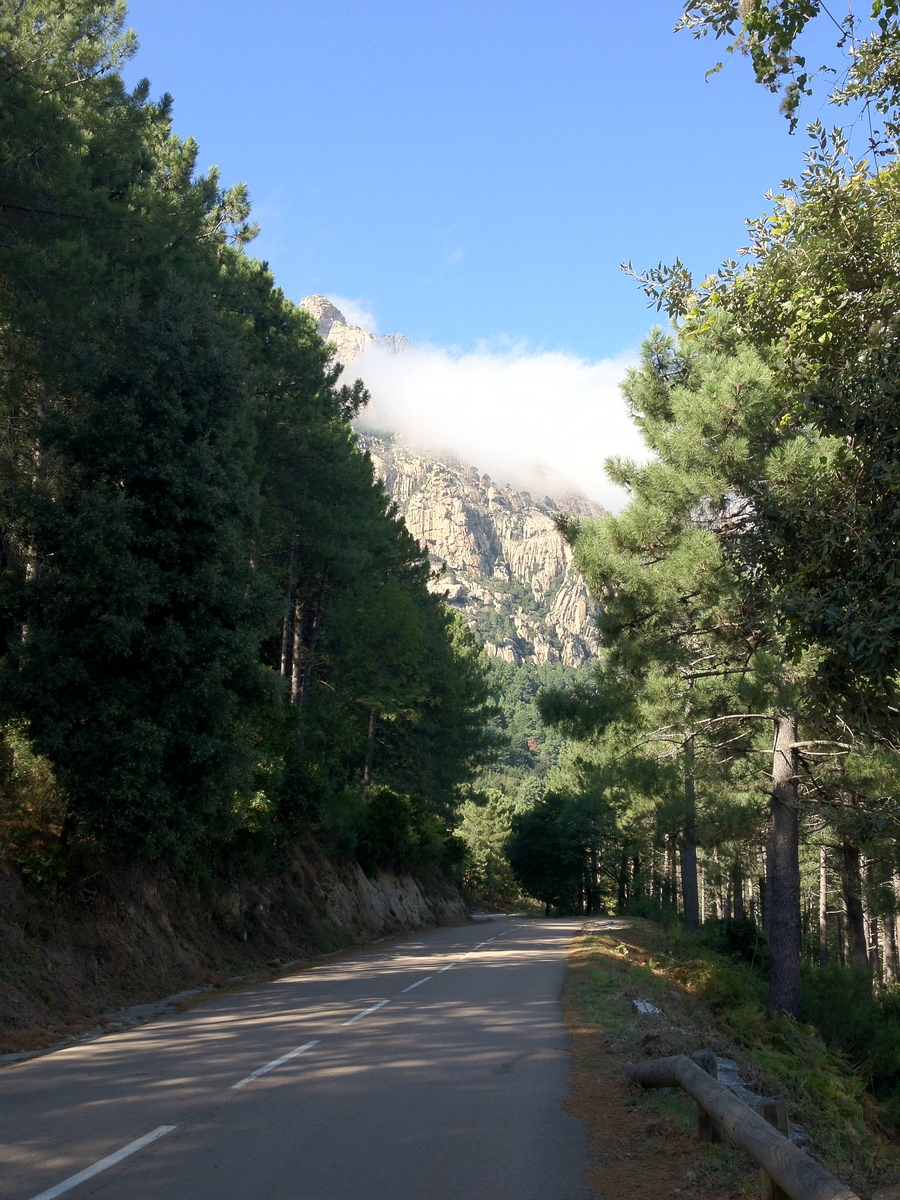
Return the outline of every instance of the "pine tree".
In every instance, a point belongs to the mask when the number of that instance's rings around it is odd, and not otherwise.
[[[265,683],[256,659],[266,600],[250,567],[248,546],[256,515],[247,444],[241,360],[230,351],[215,303],[221,252],[232,216],[238,240],[246,236],[242,193],[222,194],[215,180],[194,177],[196,147],[171,136],[168,103],[149,105],[145,87],[127,95],[115,68],[134,43],[122,32],[122,5],[107,11],[88,4],[41,7],[23,3],[7,17],[2,104],[9,115],[4,163],[13,198],[2,210],[5,236],[2,258],[5,379],[24,368],[26,404],[7,386],[5,400],[16,441],[7,445],[5,603],[8,627],[14,631],[1,689],[6,710],[27,717],[36,748],[52,760],[69,801],[68,833],[80,830],[130,853],[184,855],[214,828],[224,836],[234,792],[248,786],[251,761],[243,710],[264,699]],[[30,152],[41,138],[47,142],[40,157]]]

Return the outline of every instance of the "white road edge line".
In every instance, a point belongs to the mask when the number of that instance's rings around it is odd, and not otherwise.
[[[429,976],[421,979],[410,985],[406,988],[402,989],[401,994],[405,993],[417,987],[433,978],[433,976]]]
[[[32,1200],[52,1200],[114,1165],[175,1129],[177,1125],[162,1125],[144,1136],[132,1142],[91,1166],[32,1198]]]
[[[316,1045],[319,1039],[308,1042],[275,1060],[266,1064],[232,1086],[232,1090],[241,1088],[268,1072]]]
[[[357,1015],[352,1018],[342,1023],[344,1026],[352,1024],[389,1003],[390,1003],[390,1000],[384,1000],[357,1014]]]
[[[448,964],[441,968],[438,973],[441,973],[447,970],[456,965],[454,961],[453,963]]]

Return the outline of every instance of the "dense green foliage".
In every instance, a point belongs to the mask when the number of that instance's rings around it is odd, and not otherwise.
[[[561,688],[575,681],[576,669],[557,663],[517,665],[495,657],[490,664],[491,687],[496,708],[489,723],[496,755],[482,773],[478,785],[461,808],[458,834],[466,848],[464,879],[467,894],[473,899],[506,904],[521,902],[524,894],[533,894],[513,870],[505,848],[518,814],[527,813],[543,798],[550,773],[557,767],[565,742],[564,736],[542,719],[538,700],[542,687]],[[571,899],[575,893],[569,888],[566,893]]]
[[[488,743],[489,683],[474,641],[430,590],[428,561],[403,526],[356,444],[349,420],[367,400],[361,385],[345,386],[311,319],[278,291],[267,268],[243,252],[253,235],[246,193],[196,172],[197,146],[171,133],[171,100],[150,101],[146,83],[128,93],[118,70],[135,45],[124,27],[124,5],[20,1],[0,13],[0,560],[0,618],[4,634],[0,705],[6,725],[5,831],[26,829],[35,796],[20,785],[22,756],[44,764],[33,778],[53,777],[59,848],[92,844],[108,852],[199,864],[244,846],[275,847],[282,839],[330,828],[323,814],[349,793],[361,809],[356,839],[371,870],[381,862],[405,868],[455,855],[447,827]]]
[[[736,1060],[752,1091],[786,1097],[790,1121],[809,1132],[816,1157],[857,1195],[868,1195],[894,1183],[900,1161],[900,1146],[886,1138],[866,1086],[867,1069],[839,1040],[823,1039],[812,1025],[782,1018],[768,1020],[765,1010],[766,976],[748,940],[759,941],[758,933],[741,921],[712,922],[700,935],[631,919],[623,929],[586,931],[576,946],[572,997],[588,1021],[601,1027],[603,1037],[615,1036],[627,1057],[688,1053],[712,1045],[716,1053]],[[756,1183],[740,1159],[726,1153],[706,1185],[719,1195],[749,1192]],[[639,1105],[683,1112],[685,1132],[696,1128],[696,1108],[691,1101],[650,1091],[637,1100]],[[661,1006],[672,1025],[648,1029],[646,1021],[635,1018],[631,1002],[637,995]],[[849,1028],[874,1007],[859,991],[856,1004],[830,1012],[832,1030],[846,1011]],[[748,954],[716,950],[734,929],[745,931]],[[812,988],[838,972],[812,972],[804,982],[805,1002],[813,1002]],[[888,999],[876,1008],[886,1014],[890,1006]],[[840,997],[848,1003],[851,988]]]
[[[893,150],[900,128],[900,75],[897,58],[900,47],[900,5],[894,0],[873,0],[857,12],[849,0],[844,11],[817,0],[690,0],[676,28],[691,30],[697,38],[707,34],[734,39],[727,46],[728,52],[748,55],[757,81],[773,92],[783,91],[782,110],[795,129],[802,97],[812,95],[818,76],[824,76],[831,86],[829,101],[841,107],[858,103],[866,115],[872,151],[883,154]],[[824,65],[810,66],[798,43],[811,21],[825,25],[835,42],[835,60]],[[883,138],[875,127],[873,113],[884,121]],[[712,74],[723,68],[720,61],[708,74]]]
[[[729,262],[698,286],[680,261],[638,277],[651,301],[673,318],[674,331],[654,330],[622,388],[648,452],[641,462],[611,460],[607,471],[630,495],[625,509],[595,522],[560,521],[598,606],[602,657],[574,681],[544,689],[538,704],[542,719],[569,739],[533,807],[509,817],[508,860],[525,891],[550,905],[589,912],[602,906],[683,923],[751,973],[755,995],[768,994],[768,1015],[810,1019],[868,1078],[888,1117],[898,1118],[896,988],[900,980],[900,775],[897,690],[900,668],[896,550],[898,534],[897,297],[900,290],[900,227],[897,204],[899,168],[852,161],[842,134],[816,127],[800,184],[787,180],[769,215],[751,223],[746,262]],[[696,32],[741,33],[734,47],[751,53],[759,81],[774,88],[788,78],[787,109],[792,115],[808,82],[792,44],[819,4],[691,4],[682,23]],[[874,5],[875,33],[864,43],[852,18],[846,25],[854,65],[833,99],[878,103],[890,139],[896,137],[895,48],[899,41],[896,5]],[[723,992],[721,1004],[741,1006]]]

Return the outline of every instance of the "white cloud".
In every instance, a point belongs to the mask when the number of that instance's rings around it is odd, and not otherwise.
[[[364,299],[353,299],[337,295],[332,293],[328,293],[328,298],[340,311],[349,325],[359,327],[378,337],[378,323],[371,309],[371,305]]]
[[[498,351],[486,347],[472,353],[457,353],[438,347],[413,347],[398,355],[378,350],[349,364],[345,377],[362,376],[373,397],[360,422],[366,427],[400,433],[412,447],[422,451],[452,453],[500,483],[527,489],[537,496],[562,495],[573,486],[611,510],[621,508],[625,494],[609,481],[602,466],[606,457],[617,454],[646,459],[646,451],[627,413],[618,385],[635,358],[629,354],[593,363],[562,352],[532,351],[520,344]]]

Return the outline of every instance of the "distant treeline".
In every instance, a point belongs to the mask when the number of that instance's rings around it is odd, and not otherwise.
[[[197,172],[198,146],[172,134],[170,97],[152,102],[146,82],[128,92],[118,72],[136,45],[124,26],[124,4],[23,0],[0,9],[0,583],[3,836],[7,850],[38,875],[80,845],[130,857],[162,858],[192,870],[236,849],[262,850],[310,830],[370,862],[438,863],[453,851],[446,824],[487,745],[489,684],[474,640],[428,587],[429,567],[356,445],[349,420],[368,399],[360,383],[345,385],[311,318],[283,296],[267,267],[243,250],[254,234],[246,191]]]

